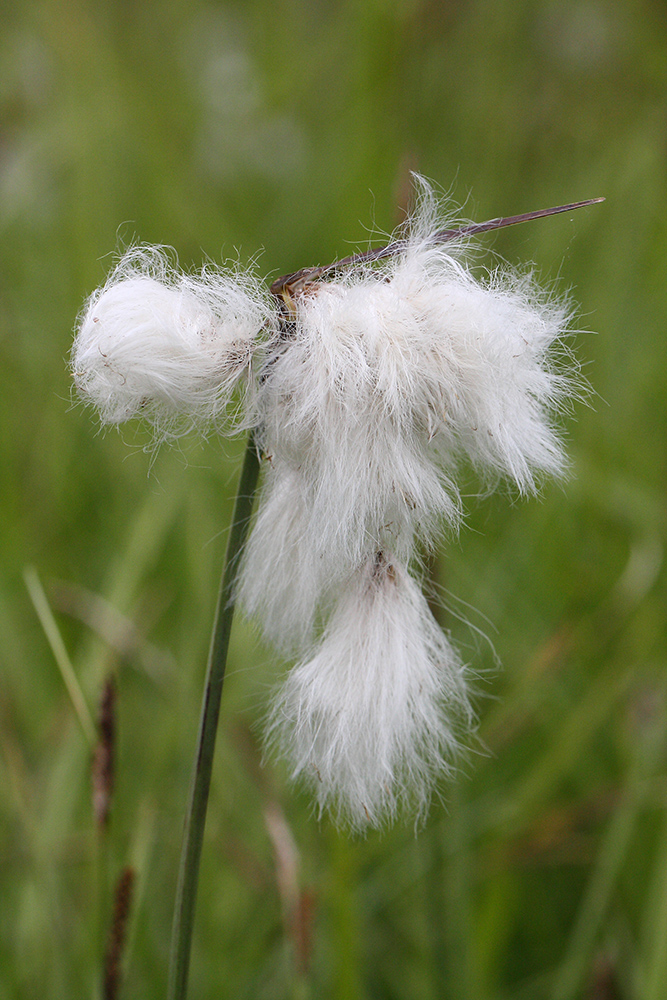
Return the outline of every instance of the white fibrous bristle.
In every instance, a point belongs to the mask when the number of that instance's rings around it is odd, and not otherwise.
[[[315,794],[321,810],[328,809],[341,823],[357,830],[391,821],[404,806],[421,817],[427,808],[436,780],[450,769],[458,748],[457,731],[472,722],[464,673],[460,659],[433,618],[419,586],[391,557],[378,553],[349,580],[314,652],[291,670],[273,705],[267,732],[268,743],[287,759],[294,778],[305,780]]]
[[[197,276],[180,273],[171,267],[165,254],[157,248],[134,248],[126,253],[106,283],[92,295],[80,319],[72,353],[73,378],[80,394],[98,408],[103,423],[119,423],[139,414],[164,429],[173,427],[183,417],[186,422],[213,421],[223,414],[238,383],[249,370],[261,330],[275,325],[270,298],[251,274],[207,268]]]

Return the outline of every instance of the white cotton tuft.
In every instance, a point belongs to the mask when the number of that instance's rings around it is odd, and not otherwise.
[[[210,422],[223,415],[233,392],[243,375],[248,374],[261,330],[275,327],[272,304],[262,285],[247,273],[206,268],[197,277],[174,271],[161,249],[135,247],[126,253],[106,283],[91,296],[80,319],[71,359],[75,384],[81,395],[97,406],[103,423],[119,423],[140,414],[164,430],[173,430],[175,422]]]
[[[295,437],[292,427],[324,429],[331,423],[331,398],[357,422],[364,413],[390,420],[394,432],[432,461],[437,458],[448,492],[455,458],[464,455],[484,474],[507,477],[523,492],[533,491],[541,475],[561,475],[567,464],[554,419],[561,406],[580,389],[566,343],[571,312],[566,304],[541,291],[529,275],[498,269],[480,281],[466,265],[467,248],[463,242],[437,243],[432,239],[438,228],[433,197],[422,181],[423,199],[408,224],[402,250],[377,267],[364,264],[343,270],[335,280],[302,294],[296,301],[297,323],[294,359],[300,362],[293,379],[295,392],[280,412],[279,419],[288,418],[288,440]],[[316,376],[301,384],[309,362],[317,367]],[[356,410],[351,401],[357,379],[359,404]],[[304,365],[302,343],[313,345]]]
[[[402,562],[413,560],[416,531],[429,542],[443,519],[456,523],[459,514],[454,486],[446,489],[433,462],[426,461],[420,441],[394,433],[381,418],[361,413],[357,421],[346,424],[344,412],[333,418],[331,436],[311,431],[312,450],[300,461],[286,457],[282,441],[276,441],[277,448],[269,450],[262,493],[253,529],[248,541],[238,585],[238,595],[247,614],[257,617],[267,638],[285,652],[299,651],[309,640],[342,582],[380,548],[390,547]]]
[[[299,471],[284,465],[275,468],[270,457],[264,473],[265,480],[262,494],[251,533],[247,542],[237,586],[237,596],[247,616],[258,619],[265,637],[287,655],[300,653],[312,640],[315,624],[326,600],[326,593],[339,582],[341,570],[345,574],[349,572],[348,564],[334,565],[330,553],[321,548],[309,529],[314,519],[304,480]]]
[[[462,663],[435,621],[419,587],[401,566],[379,553],[359,571],[344,590],[312,655],[293,668],[279,691],[270,716],[266,739],[289,762],[293,778],[305,780],[316,796],[320,810],[329,809],[337,819],[355,829],[380,826],[406,807],[421,817],[426,810],[438,777],[449,772],[458,748],[457,731],[461,723],[469,725],[472,717]]]
[[[268,638],[286,651],[302,646],[328,605],[328,593],[373,551],[389,547],[400,561],[410,563],[416,537],[431,545],[444,525],[456,529],[460,519],[460,498],[453,477],[462,456],[488,478],[507,477],[524,493],[535,490],[541,475],[560,475],[567,465],[553,415],[577,386],[559,370],[553,355],[562,349],[569,316],[567,308],[540,294],[529,277],[496,271],[482,283],[465,267],[465,248],[460,241],[441,245],[432,240],[440,225],[428,186],[422,184],[422,199],[403,240],[403,249],[379,266],[362,264],[345,269],[333,280],[311,286],[295,298],[293,322],[269,354],[256,391],[250,422],[258,425],[261,447],[269,458],[260,509],[240,578],[239,595],[248,613],[259,617]]]
[[[535,491],[538,477],[563,474],[567,463],[554,418],[564,403],[580,390],[574,369],[565,373],[562,362],[569,354],[565,344],[570,318],[569,307],[542,294],[529,276],[495,270],[484,283],[475,279],[445,248],[424,243],[413,248],[395,262],[390,282],[397,296],[410,302],[422,340],[415,348],[420,360],[420,374],[413,376],[420,386],[417,399],[434,448],[445,467],[450,467],[452,452],[466,455],[482,474],[505,477],[514,482],[522,493]]]

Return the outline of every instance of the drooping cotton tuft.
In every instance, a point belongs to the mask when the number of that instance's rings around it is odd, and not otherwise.
[[[391,557],[378,553],[357,572],[345,588],[312,655],[292,669],[274,701],[268,728],[268,739],[289,762],[293,777],[305,780],[314,793],[321,809],[329,809],[339,820],[354,829],[376,827],[394,818],[401,807],[409,807],[419,816],[426,810],[437,778],[449,770],[458,747],[457,731],[472,720],[464,673],[460,659],[433,618],[418,584]]]
[[[389,547],[402,562],[412,559],[415,533],[431,541],[443,523],[458,524],[459,502],[456,486],[435,463],[429,441],[403,401],[390,399],[384,387],[394,379],[394,368],[401,364],[409,374],[410,362],[387,343],[386,330],[364,314],[361,296],[360,313],[352,308],[347,326],[324,314],[317,325],[297,322],[293,337],[283,343],[267,365],[267,375],[259,390],[262,408],[259,437],[268,459],[260,508],[248,544],[239,593],[247,611],[258,616],[268,637],[286,651],[298,647],[312,632],[317,616],[341,582],[378,549]],[[312,296],[315,302],[322,296],[325,310],[331,292],[327,285]],[[272,566],[271,582],[263,569]]]
[[[80,320],[72,352],[73,377],[80,394],[98,408],[103,423],[119,423],[140,414],[163,429],[172,428],[180,416],[182,424],[213,421],[224,413],[233,392],[243,375],[248,373],[262,328],[275,328],[272,303],[263,288],[251,274],[206,268],[197,277],[175,271],[160,248],[134,248],[126,253],[104,286],[90,297]]]

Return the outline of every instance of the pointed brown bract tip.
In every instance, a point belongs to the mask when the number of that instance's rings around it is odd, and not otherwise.
[[[110,929],[104,965],[103,994],[104,1000],[116,1000],[119,996],[119,990],[121,977],[121,967],[127,927],[136,875],[134,869],[126,867],[122,872],[116,886],[112,921]]]
[[[322,278],[344,268],[363,263],[371,263],[397,254],[406,249],[406,241],[398,240],[390,244],[346,257],[325,266],[308,267],[276,279],[270,286],[271,293],[279,300],[286,315],[292,317],[295,312],[294,298],[305,291],[308,287]],[[431,238],[434,243],[442,243],[470,236],[480,235],[486,232],[575,210],[604,202],[604,196],[512,216],[500,217],[480,223],[471,223],[454,228],[440,230],[434,233]]]
[[[493,230],[540,219],[590,206],[605,201],[605,197],[600,197],[520,214],[507,217],[500,217],[481,223],[471,223],[456,229],[442,230],[435,234],[434,239],[443,242],[460,237],[482,234]]]
[[[115,713],[116,697],[116,688],[114,675],[110,674],[105,682],[100,703],[98,723],[98,740],[95,748],[92,769],[92,786],[93,810],[98,827],[103,828],[108,824],[114,783],[114,778],[116,723]]]

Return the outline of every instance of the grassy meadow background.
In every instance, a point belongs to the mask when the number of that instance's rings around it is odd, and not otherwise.
[[[127,864],[138,873],[124,964],[123,998],[164,998],[175,879],[211,621],[243,441],[190,439],[152,455],[142,426],[99,434],[94,414],[72,401],[67,361],[75,319],[84,299],[105,277],[118,247],[135,239],[174,246],[184,267],[237,256],[271,277],[367,247],[371,231],[390,231],[402,217],[412,168],[432,179],[478,220],[601,195],[606,204],[482,238],[490,253],[534,268],[581,304],[575,347],[595,395],[565,422],[574,475],[567,485],[547,484],[539,500],[520,502],[508,492],[482,498],[470,478],[467,524],[458,539],[444,539],[433,570],[447,597],[443,620],[479,674],[479,743],[416,837],[410,822],[354,840],[314,817],[308,796],[290,786],[281,766],[260,767],[259,725],[271,687],[285,668],[242,620],[235,623],[214,774],[191,967],[192,998],[330,998],[334,1000],[663,1000],[667,993],[667,673],[665,544],[667,524],[667,14],[660,0],[299,0],[216,2],[201,0],[4,0],[0,6],[0,1000],[100,997],[101,959],[111,914],[111,887]],[[90,748],[56,662],[54,623],[94,716],[108,674],[117,676],[117,786],[108,831],[99,835],[91,811]],[[41,587],[53,622],[44,629],[33,601]]]

